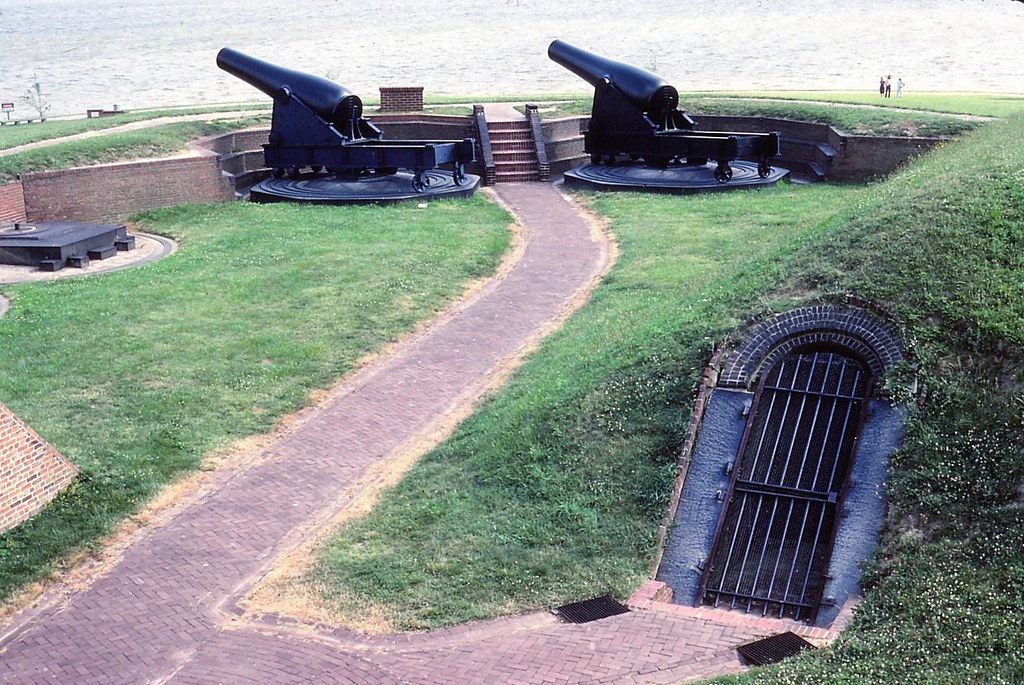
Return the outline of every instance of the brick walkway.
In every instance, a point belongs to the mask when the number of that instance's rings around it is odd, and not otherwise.
[[[233,604],[279,553],[293,546],[356,494],[345,489],[417,436],[429,432],[487,388],[503,365],[517,356],[565,314],[565,303],[594,281],[607,262],[606,244],[595,239],[590,227],[550,185],[528,184],[499,187],[497,195],[512,209],[526,229],[526,248],[512,269],[399,348],[351,377],[328,401],[307,412],[250,467],[217,473],[214,486],[170,519],[148,531],[106,572],[83,589],[52,588],[35,607],[16,616],[0,638],[0,683],[445,683],[669,683],[738,668],[732,647],[765,629],[685,612],[647,609],[580,626],[562,625],[546,614],[504,619],[417,636],[365,638],[339,630],[314,631],[282,620],[279,625],[250,622]]]

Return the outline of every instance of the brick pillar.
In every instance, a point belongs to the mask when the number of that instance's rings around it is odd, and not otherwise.
[[[22,184],[18,181],[5,184],[0,184],[0,223],[21,222],[26,222],[26,212],[24,194]]]
[[[423,86],[405,86],[385,87],[379,87],[380,95],[380,112],[411,112],[423,110]]]

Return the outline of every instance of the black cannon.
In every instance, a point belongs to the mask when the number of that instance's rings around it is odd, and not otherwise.
[[[346,88],[325,78],[277,66],[225,47],[217,55],[218,66],[272,97],[274,101],[272,127],[268,143],[263,145],[265,163],[278,178],[288,175],[297,179],[306,168],[315,173],[327,172],[345,180],[355,180],[365,176],[394,174],[401,168],[414,172],[413,188],[420,193],[431,183],[427,171],[446,164],[452,165],[454,183],[459,186],[466,180],[465,165],[475,161],[475,141],[470,138],[459,141],[396,140],[384,141],[382,132],[363,116],[363,105],[360,98]]]
[[[556,39],[549,45],[548,54],[551,59],[581,77],[595,88],[590,126],[584,137],[585,151],[594,163],[614,164],[618,155],[626,155],[632,160],[642,159],[650,167],[665,168],[674,161],[688,165],[705,165],[710,158],[716,161],[715,178],[723,184],[732,178],[731,160],[746,159],[758,162],[758,175],[765,179],[771,172],[770,159],[780,153],[778,133],[744,133],[697,130],[697,123],[678,107],[679,101],[678,91],[661,77],[646,70],[599,56]]]

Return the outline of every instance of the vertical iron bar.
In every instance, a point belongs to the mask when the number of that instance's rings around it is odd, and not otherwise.
[[[805,510],[798,535],[796,539],[796,544],[789,574],[787,580],[786,587],[782,597],[786,600],[788,600],[793,579],[793,575],[797,567],[798,563],[800,547],[807,521],[811,505],[811,501],[805,501]],[[797,610],[799,613],[799,606]]]
[[[809,556],[805,577],[801,591],[800,598],[801,605],[805,600],[807,589],[810,579],[814,560],[820,536],[827,504],[822,502],[820,513],[810,557]]]
[[[786,420],[791,402],[792,398],[792,393],[787,392],[786,401],[782,416],[778,424],[779,428],[771,452],[770,460],[766,472],[765,477],[761,482],[767,484],[769,479],[782,434],[782,429],[786,424]],[[800,368],[803,360],[803,356],[798,356],[796,369],[794,372],[794,385],[799,375]],[[781,375],[780,377],[780,388],[781,386]]]
[[[768,432],[768,428],[771,424],[771,418],[775,403],[779,393],[776,391],[772,391],[772,395],[765,421],[758,443],[756,451],[754,455],[750,472],[750,480],[754,480],[754,475],[762,450],[765,438]],[[786,363],[784,359],[780,364],[779,380],[782,376],[785,371]],[[738,460],[734,467],[737,471],[742,464]],[[749,420],[753,421],[754,417],[752,412]],[[743,458],[741,454],[739,458]]]
[[[740,510],[736,520],[735,527],[723,568],[721,578],[719,583],[715,602],[714,606],[717,607],[720,599],[720,594],[723,589],[729,566],[731,562],[733,550],[735,546],[736,540],[741,526],[739,524],[741,520],[749,497],[748,493],[743,493],[743,500],[741,504]]]
[[[832,406],[825,432],[825,438],[822,445],[814,475],[811,485],[810,490],[817,492],[816,486],[822,463],[825,458],[825,453],[827,449],[827,439],[831,432],[836,408],[839,402],[838,393],[837,391],[837,397],[832,398]],[[848,365],[844,362],[841,367],[840,377],[838,383],[841,389],[845,374]]]
[[[840,440],[837,447],[835,459],[832,465],[831,471],[826,492],[834,492],[833,484],[837,468],[839,463],[849,424],[849,420],[854,404],[858,402],[864,403],[864,399],[856,400],[852,399],[848,401],[843,427],[840,434]],[[859,382],[861,372],[859,368],[855,371],[854,386],[855,388]]]
[[[785,548],[785,542],[791,520],[793,509],[795,503],[795,499],[790,499],[788,512],[780,544],[775,564],[773,569],[772,578],[765,596],[770,599],[772,597],[772,593],[782,555]],[[767,600],[765,606],[762,612],[762,617],[767,613],[768,605]],[[784,603],[781,608],[784,612]]]
[[[743,580],[743,576],[745,572],[746,564],[753,538],[753,534],[756,529],[757,522],[763,502],[764,496],[759,493],[757,507],[755,511],[755,516],[752,524],[750,530],[742,561],[740,563],[740,567],[737,580],[733,591],[732,604],[732,608],[735,608],[736,598]]]
[[[816,351],[811,363],[811,369],[801,398],[800,407],[787,450],[787,454],[782,468],[781,475],[778,484],[781,485],[785,484],[785,477],[799,431],[807,399],[807,395],[814,372],[817,365],[818,354]]]
[[[751,592],[751,596],[755,593],[759,579],[764,558],[768,545],[769,537],[767,534],[763,543],[754,577]],[[769,520],[768,531],[770,531],[775,519],[776,514],[780,497],[776,495],[773,498],[772,510],[769,516]],[[751,608],[752,596],[748,599],[747,614]]]
[[[817,397],[814,414],[798,472],[796,476],[796,480],[793,487],[800,489],[801,480],[815,433],[823,399],[833,362],[834,355],[830,354],[822,380],[820,392]],[[814,491],[813,482],[811,486],[808,490]]]

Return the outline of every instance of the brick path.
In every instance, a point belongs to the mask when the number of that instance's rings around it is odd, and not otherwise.
[[[14,618],[0,639],[0,683],[431,683],[668,683],[739,667],[731,647],[765,630],[740,623],[649,608],[581,626],[562,625],[546,614],[503,619],[421,635],[366,639],[343,630],[303,631],[283,620],[279,626],[249,621],[233,603],[281,551],[292,546],[356,495],[346,489],[370,469],[479,394],[493,381],[498,369],[559,320],[569,299],[591,283],[606,265],[607,251],[575,209],[549,185],[527,184],[500,186],[497,193],[526,226],[526,248],[514,268],[397,349],[354,375],[326,402],[307,412],[251,466],[217,473],[214,486],[166,522],[156,525],[125,551],[119,562],[83,589],[51,588],[36,607]]]

